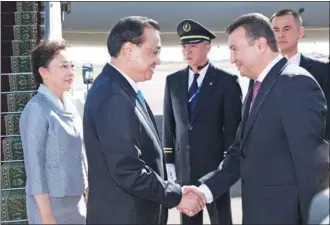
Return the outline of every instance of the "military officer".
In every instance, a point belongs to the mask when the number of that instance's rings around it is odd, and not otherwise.
[[[187,67],[167,76],[164,98],[163,121],[163,142],[169,178],[175,180],[182,185],[199,185],[198,179],[204,175],[217,168],[221,161],[223,160],[225,151],[233,143],[238,126],[241,119],[241,111],[242,99],[241,89],[236,76],[217,68],[209,61],[208,57],[211,47],[211,40],[215,38],[215,34],[196,21],[188,19],[181,22],[177,28],[177,32],[180,37],[183,55],[188,65]],[[232,224],[230,201],[230,193],[228,192],[211,204],[207,205],[207,209],[209,213],[212,224]],[[181,220],[182,224],[203,224],[203,212],[191,217],[181,214]]]

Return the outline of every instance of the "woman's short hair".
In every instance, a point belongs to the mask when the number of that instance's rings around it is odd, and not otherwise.
[[[63,40],[42,40],[31,52],[31,62],[32,72],[34,76],[37,86],[44,83],[43,82],[42,78],[39,72],[39,68],[42,67],[48,68],[47,67],[52,59],[60,52],[58,51],[64,50],[69,46],[67,42]]]

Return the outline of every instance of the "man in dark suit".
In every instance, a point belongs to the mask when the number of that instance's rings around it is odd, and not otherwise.
[[[188,64],[186,68],[169,75],[166,80],[166,84],[164,100],[163,141],[164,149],[166,156],[166,160],[170,178],[173,177],[180,185],[197,185],[199,177],[211,171],[215,170],[224,157],[224,153],[234,141],[236,132],[241,118],[241,91],[237,77],[222,70],[217,68],[208,61],[208,54],[211,48],[211,40],[215,38],[214,34],[202,25],[195,21],[191,20],[184,20],[178,25],[177,30],[181,40],[183,55]],[[221,198],[211,204],[207,205],[210,218],[212,224],[232,224],[231,214],[230,195],[228,190]],[[188,217],[183,214],[181,216],[182,224],[203,224],[203,212],[200,213],[193,217]]]
[[[186,195],[182,196],[181,187],[173,182],[166,180],[165,158],[153,115],[136,83],[151,79],[154,69],[160,63],[159,54],[161,46],[158,23],[151,19],[143,17],[128,17],[122,19],[114,26],[109,35],[107,44],[109,53],[111,57],[111,64],[107,63],[89,91],[84,108],[84,138],[88,161],[89,196],[87,206],[87,224],[167,224],[167,208],[188,206],[192,204],[192,211],[200,210],[203,206],[203,195]]]
[[[329,146],[325,139],[325,132],[326,100],[317,82],[309,72],[299,66],[288,63],[288,59],[280,55],[272,28],[268,18],[258,13],[252,13],[241,16],[226,29],[229,35],[228,42],[231,53],[230,58],[242,75],[254,80],[254,85],[249,91],[243,103],[243,115],[234,144],[230,148],[218,169],[202,177],[200,189],[203,190],[208,203],[219,197],[226,191],[241,177],[242,184],[243,224],[306,224],[308,219],[308,213],[311,200],[314,194],[328,186],[328,175]],[[189,187],[185,187],[185,191],[189,192]]]
[[[282,55],[288,57],[290,62],[300,66],[306,69],[310,73],[311,73],[318,82],[322,89],[328,102],[329,102],[330,96],[329,75],[330,77],[329,69],[327,63],[319,60],[308,57],[298,51],[298,44],[299,40],[303,37],[304,33],[304,29],[302,25],[302,19],[301,15],[297,12],[293,10],[289,9],[281,9],[276,12],[272,15],[271,20],[272,25],[280,51]],[[327,123],[326,129],[327,131],[326,135],[328,142],[330,139],[330,119],[329,110],[328,108]]]

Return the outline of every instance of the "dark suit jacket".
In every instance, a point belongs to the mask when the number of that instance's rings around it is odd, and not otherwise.
[[[167,76],[164,100],[164,108],[163,141],[164,147],[173,150],[165,149],[167,163],[174,163],[176,168],[177,179],[180,184],[189,184],[198,185],[198,179],[205,174],[216,169],[221,161],[224,157],[224,153],[234,141],[236,132],[241,118],[241,107],[242,103],[240,86],[237,77],[217,68],[210,64],[203,81],[200,93],[197,98],[197,102],[195,108],[194,117],[189,121],[188,108],[188,85],[189,67]],[[224,224],[231,224],[230,196],[229,191],[224,195],[218,199],[216,203],[219,210],[217,216],[217,223]]]
[[[329,147],[325,139],[325,125],[324,121],[326,115],[325,98],[317,82],[306,70],[293,64],[287,65],[287,59],[284,58],[274,66],[265,78],[249,114],[252,92],[251,88],[243,105],[243,117],[234,143],[219,167],[219,169],[204,176],[199,180],[208,186],[213,194],[214,198],[218,198],[223,193],[241,177],[242,183],[243,223],[265,224],[269,223],[280,224],[307,224],[309,206],[313,195],[324,188],[328,180],[328,165]]]
[[[219,164],[224,157],[224,153],[234,141],[236,132],[241,118],[241,107],[242,103],[241,96],[241,90],[238,82],[237,77],[217,68],[210,64],[202,84],[200,93],[197,98],[197,101],[193,118],[189,121],[188,106],[188,85],[189,67],[169,75],[166,80],[164,104],[163,144],[164,148],[173,148],[172,152],[166,150],[166,163],[175,163],[178,182],[182,184],[195,184],[201,176],[217,168]]]
[[[308,57],[303,54],[301,54],[301,58],[299,66],[305,69],[316,79],[322,90],[326,98],[327,102],[328,111],[326,121],[326,140],[330,141],[330,112],[329,108],[330,104],[330,80],[329,63],[330,62],[326,63],[322,61]],[[253,85],[253,80],[251,80],[249,86],[250,89]]]
[[[179,185],[166,180],[165,158],[156,128],[154,117],[148,107],[148,114],[138,99],[135,91],[124,77],[111,65],[107,64],[90,89],[86,101],[84,111],[84,138],[88,161],[89,171],[88,177],[89,183],[89,197],[87,205],[87,223],[92,224],[106,223],[111,224],[164,224],[167,220],[167,209],[178,205],[181,199],[181,189]]]
[[[304,68],[310,73],[311,73],[318,82],[322,89],[324,93],[327,100],[327,104],[329,108],[330,100],[330,80],[329,63],[326,63],[319,60],[308,57],[302,54],[301,57],[300,66]],[[330,141],[330,110],[328,109],[327,119],[326,134],[326,139]]]

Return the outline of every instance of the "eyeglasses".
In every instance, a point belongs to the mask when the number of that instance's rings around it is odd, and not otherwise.
[[[146,46],[146,49],[147,47],[150,51],[151,50],[150,56],[154,58],[158,58],[160,54],[161,50],[161,48],[154,48]],[[137,46],[141,48],[142,48],[141,44],[134,44]]]
[[[64,71],[70,70],[74,70],[74,66],[76,65],[72,64],[64,64],[60,65],[54,64],[56,65],[47,66],[50,67],[57,67]]]

